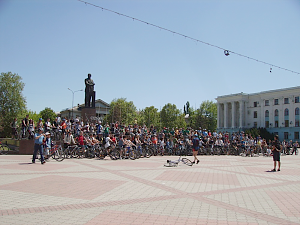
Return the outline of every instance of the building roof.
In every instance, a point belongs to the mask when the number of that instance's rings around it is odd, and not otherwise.
[[[215,99],[224,98],[237,96],[236,97],[248,96],[253,95],[267,94],[270,94],[274,92],[288,91],[292,91],[298,89],[300,90],[300,86],[295,86],[297,87],[291,87],[287,88],[277,89],[265,91],[254,93],[249,94],[241,92],[241,93],[225,95],[221,96],[219,96]]]
[[[100,103],[109,108],[110,106],[110,104],[109,104],[104,101],[100,99],[95,100],[95,103]],[[82,105],[77,105],[73,107],[73,112],[79,111],[80,109],[81,108],[85,106],[85,104],[80,104]],[[72,111],[72,108],[65,108],[67,109],[63,109],[60,113],[67,111]]]

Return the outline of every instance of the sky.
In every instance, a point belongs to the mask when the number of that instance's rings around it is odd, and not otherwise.
[[[23,92],[28,110],[39,112],[47,106],[57,112],[72,107],[72,93],[68,88],[74,91],[85,89],[84,80],[90,72],[95,83],[96,99],[101,99],[108,103],[117,98],[123,98],[134,103],[137,109],[154,106],[160,110],[167,103],[175,104],[181,110],[188,100],[191,106],[198,108],[201,103],[207,100],[214,101],[217,96],[239,93],[253,93],[270,90],[299,86],[300,68],[299,54],[300,50],[300,0],[294,0],[85,0],[85,1],[110,10],[115,11],[220,47],[221,49],[210,46],[137,21],[75,0],[0,0],[0,72],[12,72],[21,76],[25,85]],[[223,48],[262,61],[297,72],[293,73],[274,67],[270,70],[271,66],[233,54],[225,57]],[[84,91],[74,92],[74,105],[84,104]]]

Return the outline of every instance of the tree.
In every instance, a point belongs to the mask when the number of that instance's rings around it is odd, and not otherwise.
[[[194,111],[193,109],[189,110],[191,111],[190,116],[190,126],[195,129],[199,129],[199,127],[203,128],[208,130],[215,131],[217,127],[217,107],[216,103],[207,100],[202,102],[199,108]]]
[[[37,113],[30,110],[26,110],[22,112],[23,113],[19,115],[18,120],[19,121],[20,121],[24,118],[25,118],[26,115],[29,115],[29,119],[32,119],[33,120],[35,125],[36,125],[39,120],[40,117],[41,119],[41,115]]]
[[[19,115],[25,110],[26,106],[26,101],[22,93],[25,85],[22,81],[22,78],[17,74],[8,72],[6,73],[1,73],[0,78],[0,113],[1,117],[0,118],[1,136],[8,137],[11,133],[11,124],[14,118],[18,118]]]
[[[184,120],[184,114],[179,111],[181,110],[177,109],[176,105],[169,103],[162,108],[162,109],[160,113],[161,119],[161,125],[164,127],[172,128],[181,127],[186,127],[186,124]]]
[[[45,122],[49,117],[50,119],[50,121],[54,121],[56,117],[56,113],[50,108],[46,107],[45,109],[40,112],[41,117]]]
[[[152,125],[156,127],[159,126],[160,120],[160,115],[158,111],[158,109],[153,106],[149,106],[151,107],[147,107],[140,112],[140,119],[139,124],[141,125],[145,124],[148,128],[149,127]]]
[[[117,121],[120,123],[126,124],[126,125],[135,123],[134,122],[137,117],[137,110],[132,101],[128,102],[127,103],[126,98],[120,98],[118,99],[114,99],[110,104],[110,109],[109,114],[107,117],[107,122],[112,123],[116,122]]]

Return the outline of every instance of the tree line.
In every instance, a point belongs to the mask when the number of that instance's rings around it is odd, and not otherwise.
[[[188,101],[184,107],[184,111],[178,109],[175,104],[168,103],[164,105],[160,111],[153,106],[146,107],[146,108],[141,110],[137,110],[137,109],[132,101],[126,101],[126,98],[119,98],[113,100],[110,104],[110,108],[109,113],[104,119],[104,123],[113,123],[117,121],[123,124],[133,124],[146,125],[147,127],[154,126],[158,128],[168,127],[169,128],[183,128],[190,127],[194,129],[199,129],[199,127],[212,131],[216,130],[217,126],[217,106],[215,102],[209,101],[204,101],[201,103],[199,108],[195,109],[193,107],[189,107],[189,103]]]
[[[177,108],[175,104],[168,103],[162,107],[160,111],[152,105],[141,110],[138,110],[132,101],[127,101],[126,98],[119,98],[113,100],[110,104],[110,109],[108,114],[104,119],[103,123],[113,123],[117,121],[125,125],[132,124],[146,125],[147,127],[154,126],[160,129],[164,127],[173,128],[183,128],[190,127],[194,129],[198,129],[200,128],[214,131],[217,127],[217,108],[216,103],[209,101],[203,101],[197,109],[190,106],[189,102],[185,103],[183,111]],[[11,124],[14,119],[17,118],[20,124],[21,120],[28,114],[29,118],[33,119],[36,124],[41,117],[44,121],[49,117],[52,122],[57,115],[55,113],[51,108],[47,107],[39,113],[34,112],[26,108],[26,99],[22,93],[25,86],[22,80],[22,77],[15,73],[10,72],[4,73],[2,72],[0,76],[0,137],[11,137]]]

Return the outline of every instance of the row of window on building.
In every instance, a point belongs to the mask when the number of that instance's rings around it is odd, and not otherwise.
[[[287,107],[284,111],[284,116],[285,118],[284,123],[284,127],[289,127],[290,124],[292,124],[292,121],[289,120],[289,110]],[[275,109],[274,114],[274,127],[279,127],[279,110],[277,109]],[[295,127],[299,127],[299,118],[300,120],[299,113],[299,107],[295,108],[295,113],[294,111],[295,119]],[[268,128],[270,127],[270,124],[272,127],[272,124],[269,123],[269,110],[266,110],[265,113],[265,127]],[[254,118],[257,118],[258,116],[258,112],[256,111],[254,111]],[[254,122],[254,127],[258,126],[257,125],[257,122]]]
[[[284,140],[289,140],[290,136],[289,138],[289,132],[284,132]],[[294,140],[299,140],[299,132],[294,132]],[[274,132],[274,135],[278,135],[278,132]]]
[[[290,104],[289,99],[290,98],[284,98],[283,103],[286,104]],[[294,97],[294,103],[298,103],[300,102],[299,100],[299,96],[295,96],[297,97]],[[270,100],[265,100],[264,103],[265,101],[265,106],[270,106]],[[279,105],[279,99],[274,99],[274,105]],[[254,102],[254,107],[258,107],[259,102],[255,101],[257,102]]]

